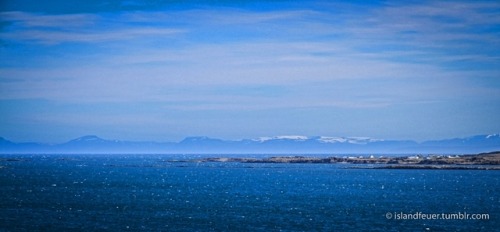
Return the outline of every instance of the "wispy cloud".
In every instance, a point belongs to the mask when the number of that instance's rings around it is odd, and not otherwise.
[[[184,30],[173,28],[146,26],[131,26],[127,23],[119,20],[116,22],[98,15],[88,14],[64,15],[45,15],[17,12],[5,12],[0,15],[1,19],[12,24],[5,29],[0,34],[0,38],[4,40],[32,42],[50,45],[55,45],[67,42],[92,43],[100,42],[119,41],[134,39],[151,37],[158,38],[166,37],[184,33]]]
[[[476,47],[480,44],[484,46],[488,44],[497,47],[500,41],[499,32],[497,28],[500,23],[500,17],[498,13],[500,7],[500,3],[490,2],[486,3],[480,2],[456,2],[452,1],[444,2],[432,1],[425,4],[396,5],[392,5],[374,10],[373,12],[364,19],[358,19],[350,23],[348,29],[357,39],[361,39],[364,43],[371,44],[383,44],[409,46],[402,49],[436,49],[439,51],[445,49],[451,49],[469,47]]]
[[[6,39],[22,40],[39,42],[45,44],[56,44],[68,42],[85,42],[89,43],[113,41],[147,37],[154,37],[171,36],[183,32],[182,30],[172,29],[144,28],[139,28],[135,29],[131,28],[132,29],[122,29],[106,32],[81,31],[65,32],[41,30],[33,30],[2,36]]]
[[[10,22],[22,28],[32,28],[36,27],[53,28],[78,28],[90,26],[95,26],[97,22],[102,18],[95,14],[79,14],[57,15],[49,15],[37,14],[22,12],[0,12],[0,18],[3,20],[1,21]]]

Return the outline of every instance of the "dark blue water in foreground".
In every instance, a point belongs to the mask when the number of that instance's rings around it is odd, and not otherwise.
[[[173,157],[156,155],[63,155],[23,155],[2,155],[0,161],[0,231],[27,231],[40,230],[55,231],[80,230],[84,231],[103,230],[115,231],[134,230],[173,231],[354,231],[364,230],[377,231],[497,231],[500,227],[500,171],[468,170],[401,170],[345,169],[353,165],[331,164],[251,164],[229,163],[190,163],[168,162]],[[395,220],[393,215],[400,213],[474,213],[489,214],[489,220]],[[392,218],[387,220],[388,212]],[[16,161],[9,158],[21,159]]]

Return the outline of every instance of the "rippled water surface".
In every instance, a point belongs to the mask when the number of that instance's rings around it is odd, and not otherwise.
[[[493,231],[500,228],[500,171],[470,170],[407,170],[351,169],[346,164],[259,164],[172,162],[173,160],[189,158],[161,155],[1,155],[0,160],[0,230],[10,231],[57,230],[108,230],[112,231],[135,230],[176,231],[328,231],[350,230],[391,231],[467,231],[476,230]],[[395,215],[401,213],[480,213],[489,215],[489,220],[402,220],[388,219],[388,214]]]

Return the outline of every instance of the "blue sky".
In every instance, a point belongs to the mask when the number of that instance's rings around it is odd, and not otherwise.
[[[178,141],[187,136],[201,135],[225,139],[237,139],[281,135],[367,136],[376,138],[426,140],[496,133],[500,131],[500,3],[493,1],[342,1],[55,1],[6,0],[0,4],[0,136],[15,141],[62,142],[82,135],[95,134],[105,138],[128,140]]]

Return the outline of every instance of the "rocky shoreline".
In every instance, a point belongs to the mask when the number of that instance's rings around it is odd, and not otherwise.
[[[500,166],[496,166],[486,165],[480,166],[460,165],[387,165],[389,166],[373,167],[368,169],[427,169],[446,170],[500,170]]]
[[[232,158],[220,157],[206,158],[195,160],[197,162],[227,162],[250,163],[318,163],[333,164],[337,163],[352,164],[379,164],[382,166],[369,167],[373,169],[462,169],[485,170],[500,170],[500,151],[495,152],[485,153],[470,155],[455,155],[451,156],[443,155],[422,155],[398,157],[387,157],[381,156],[377,157],[371,156],[367,157],[361,156],[328,157],[324,158],[316,157],[294,156],[282,156],[266,158]]]

